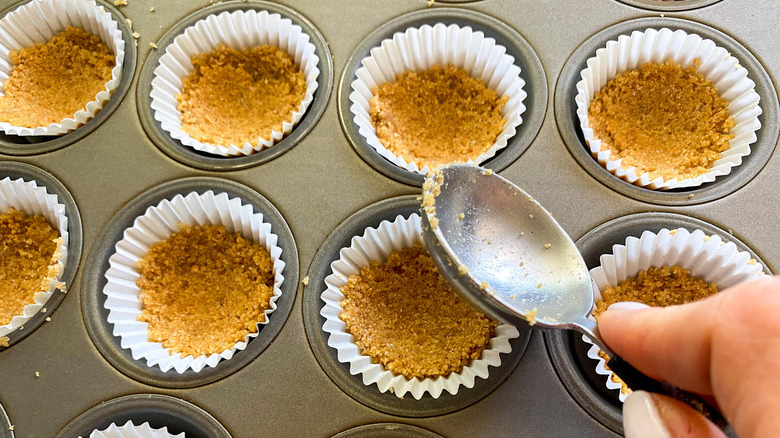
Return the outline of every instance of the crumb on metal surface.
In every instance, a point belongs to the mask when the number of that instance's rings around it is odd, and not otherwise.
[[[305,276],[302,281],[302,282],[304,285],[308,285],[309,283],[309,277],[307,276]]]
[[[8,347],[9,345],[10,338],[6,337],[7,336],[4,336],[0,337],[0,347]]]
[[[150,42],[149,45],[151,48],[155,49],[159,48],[158,47],[155,42]]]
[[[551,248],[551,244],[550,243],[546,243],[545,245],[544,243],[544,249],[549,249]]]
[[[136,31],[134,31],[132,35],[134,39],[136,39],[140,38],[140,33],[139,33]]]

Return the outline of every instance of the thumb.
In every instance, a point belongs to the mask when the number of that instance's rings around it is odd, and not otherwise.
[[[726,435],[707,419],[688,405],[668,397],[643,391],[636,391],[629,395],[623,406],[623,419],[625,438],[726,438]]]

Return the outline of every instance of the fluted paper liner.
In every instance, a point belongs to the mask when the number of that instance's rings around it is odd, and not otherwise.
[[[113,422],[108,428],[101,430],[95,430],[91,432],[88,438],[185,438],[185,433],[175,434],[168,433],[167,426],[159,429],[153,429],[147,421],[137,427],[132,421],[127,421],[124,425],[118,426]]]
[[[477,377],[487,379],[490,367],[497,367],[502,364],[500,354],[512,352],[509,340],[518,337],[519,333],[515,327],[507,324],[496,326],[495,335],[483,352],[481,357],[462,369],[461,372],[435,378],[409,379],[386,369],[380,363],[373,363],[370,356],[362,355],[354,341],[354,336],[347,332],[345,324],[339,317],[342,310],[340,303],[345,297],[339,289],[345,285],[350,275],[359,274],[361,268],[370,265],[371,261],[385,262],[392,252],[410,247],[417,243],[425,244],[422,238],[420,218],[416,213],[406,218],[399,215],[393,222],[382,221],[378,228],[367,228],[363,235],[353,237],[350,246],[341,249],[338,259],[331,264],[332,273],[325,278],[326,289],[321,293],[321,298],[324,303],[320,313],[326,320],[322,328],[328,335],[328,345],[337,350],[339,363],[349,363],[351,375],[362,374],[362,381],[367,387],[375,383],[381,392],[391,391],[400,398],[409,392],[416,399],[420,399],[426,392],[436,399],[445,390],[454,395],[461,386],[472,388]]]
[[[762,268],[747,252],[738,250],[734,242],[725,242],[717,235],[709,236],[700,230],[689,231],[685,229],[670,230],[662,229],[658,234],[648,231],[643,232],[640,237],[628,237],[623,245],[614,245],[611,254],[601,256],[599,266],[590,270],[590,274],[594,287],[596,304],[602,300],[601,293],[608,286],[615,287],[626,279],[634,277],[640,272],[650,268],[676,265],[689,270],[691,275],[710,283],[715,283],[719,291],[743,282],[749,281],[764,275]],[[588,352],[588,357],[598,362],[596,369],[598,374],[607,376],[606,385],[608,389],[621,390],[622,384],[613,380],[613,373],[605,368],[606,363],[604,359],[598,356],[600,349],[583,335],[583,341],[593,345]],[[624,401],[627,395],[620,391],[620,400]]]
[[[109,12],[106,11],[93,0],[34,0],[19,7],[0,20],[0,93],[4,93],[3,83],[9,76],[14,66],[11,61],[9,52],[32,46],[38,43],[46,43],[55,35],[69,26],[77,27],[98,36],[115,55],[115,66],[112,70],[112,77],[91,102],[85,102],[85,107],[72,116],[57,123],[35,128],[13,126],[9,123],[0,121],[0,129],[7,134],[23,136],[49,136],[66,134],[85,124],[95,116],[109,99],[121,81],[125,47],[121,31]]]
[[[501,97],[505,96],[509,98],[502,111],[505,121],[504,128],[490,148],[478,157],[466,162],[479,164],[493,157],[515,135],[517,127],[522,123],[521,115],[526,109],[523,102],[527,95],[523,88],[526,82],[521,78],[521,69],[515,63],[515,58],[506,53],[506,48],[480,31],[475,31],[469,26],[463,27],[453,24],[448,26],[438,23],[433,26],[425,25],[418,28],[412,27],[403,32],[399,32],[372,49],[369,56],[361,61],[362,66],[356,71],[356,79],[351,83],[350,108],[354,122],[367,143],[386,159],[405,170],[425,175],[431,169],[426,165],[421,168],[414,161],[409,162],[386,149],[379,140],[369,112],[371,100],[380,85],[395,81],[397,76],[407,71],[416,71],[429,69],[436,65],[451,65],[464,69],[473,77],[481,80]]]
[[[751,152],[750,145],[757,140],[755,132],[761,127],[758,117],[762,112],[759,105],[760,97],[754,89],[756,84],[748,77],[748,72],[726,49],[719,47],[711,40],[680,30],[673,31],[667,28],[635,31],[630,35],[622,35],[608,42],[605,47],[596,51],[596,55],[587,61],[587,68],[581,72],[581,80],[576,84],[577,94],[575,100],[581,129],[590,151],[601,165],[616,176],[632,184],[650,189],[668,189],[692,187],[715,181],[716,177],[729,174]],[[620,73],[636,69],[648,62],[662,63],[669,59],[684,67],[694,66],[694,59],[700,59],[702,63],[698,70],[707,80],[711,81],[721,97],[729,102],[728,110],[735,123],[731,131],[735,136],[729,143],[729,149],[721,153],[721,158],[715,161],[709,171],[694,178],[665,180],[660,177],[651,180],[648,173],[638,174],[633,167],[625,169],[621,167],[622,159],[612,161],[609,150],[601,151],[601,140],[595,137],[589,126],[588,111],[595,94]]]
[[[54,279],[50,280],[46,289],[38,292],[35,296],[33,302],[25,306],[21,315],[14,316],[9,324],[0,326],[0,336],[4,336],[22,326],[42,309],[51,296],[56,293],[66,293],[57,289],[57,285],[64,270],[67,259],[68,239],[68,219],[65,213],[65,206],[60,203],[56,194],[48,194],[46,187],[39,187],[35,181],[25,181],[21,179],[12,180],[7,177],[0,181],[0,214],[9,212],[10,207],[30,215],[43,215],[53,227],[59,232],[62,242],[57,250],[60,254],[56,269],[58,273]]]
[[[318,85],[317,80],[320,72],[317,66],[319,61],[314,44],[300,26],[293,24],[291,20],[274,13],[240,10],[231,13],[225,12],[218,15],[211,15],[189,27],[168,46],[157,67],[152,81],[151,104],[154,117],[171,137],[196,150],[220,156],[237,156],[248,155],[270,147],[288,134],[301,119],[312,101]],[[266,44],[281,48],[294,58],[305,77],[307,86],[305,96],[298,109],[292,112],[287,120],[283,122],[283,132],[273,130],[270,138],[260,138],[254,143],[247,142],[242,145],[222,145],[200,142],[182,130],[181,115],[176,97],[181,92],[182,80],[194,70],[191,61],[192,56],[213,52],[220,44],[239,50]]]
[[[276,301],[282,293],[280,287],[284,279],[282,275],[285,265],[281,258],[282,249],[277,246],[278,236],[272,233],[271,224],[264,222],[262,213],[254,213],[252,205],[243,203],[239,198],[229,198],[226,193],[215,194],[210,190],[201,195],[195,192],[164,200],[155,206],[149,207],[143,215],[136,218],[132,226],[124,231],[122,239],[115,245],[115,252],[109,259],[110,267],[105,274],[107,282],[102,292],[107,296],[104,306],[108,311],[108,322],[113,325],[113,334],[121,339],[120,344],[122,348],[129,349],[135,360],[144,361],[150,367],[158,366],[164,373],[173,368],[177,373],[184,373],[188,368],[198,373],[205,367],[215,367],[222,360],[230,360],[237,351],[245,349],[250,339],[259,334],[261,324],[267,324],[271,313],[277,308]],[[166,239],[180,230],[180,224],[191,225],[224,225],[228,231],[237,233],[264,246],[272,258],[274,278],[273,293],[263,321],[258,323],[258,332],[247,334],[245,339],[220,353],[195,357],[191,355],[173,354],[160,343],[148,341],[148,324],[137,320],[143,308],[139,295],[141,291],[136,283],[140,276],[136,263],[145,256],[152,245]]]

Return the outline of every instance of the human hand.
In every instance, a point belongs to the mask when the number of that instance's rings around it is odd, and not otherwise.
[[[780,277],[769,277],[735,286],[699,302],[665,308],[651,308],[635,303],[621,303],[614,305],[599,317],[599,330],[607,345],[640,371],[658,380],[671,383],[683,389],[711,398],[742,438],[767,438],[780,436]],[[665,396],[638,391],[629,396],[623,407],[625,437],[630,438],[649,437],[725,437],[722,432],[691,407]]]

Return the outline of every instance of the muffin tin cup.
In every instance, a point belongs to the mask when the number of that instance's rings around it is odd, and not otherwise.
[[[501,367],[502,356],[511,352],[510,340],[520,336],[514,325],[502,324],[496,327],[495,333],[479,359],[474,360],[459,372],[435,378],[406,378],[387,369],[381,364],[375,363],[370,356],[362,354],[355,342],[354,336],[348,332],[345,323],[339,318],[342,310],[340,303],[345,297],[339,288],[345,286],[350,276],[360,274],[360,270],[374,262],[385,263],[392,252],[408,248],[418,243],[424,245],[419,214],[413,214],[408,217],[398,216],[392,221],[382,221],[377,228],[370,227],[351,239],[351,244],[339,251],[339,259],[331,263],[331,272],[325,279],[326,286],[320,297],[324,304],[319,314],[326,319],[322,329],[328,333],[328,345],[337,350],[337,357],[340,362],[349,365],[351,375],[361,374],[364,385],[377,388],[382,393],[389,391],[399,398],[408,394],[418,400],[426,393],[436,399],[445,391],[453,395],[474,387],[477,378],[488,378],[491,368]]]
[[[780,131],[780,108],[772,81],[763,66],[746,48],[732,38],[706,25],[677,18],[659,18],[651,17],[626,21],[607,28],[595,34],[578,47],[563,67],[556,86],[555,103],[555,113],[559,131],[573,157],[583,168],[600,182],[618,192],[640,201],[666,205],[694,205],[723,197],[739,189],[755,177],[767,163],[774,150]],[[629,35],[636,31],[643,32],[649,29],[659,29],[663,28],[681,30],[689,34],[694,34],[713,41],[715,45],[724,49],[742,66],[746,69],[750,78],[755,84],[755,91],[760,98],[762,113],[756,117],[762,128],[755,132],[756,140],[750,147],[750,154],[743,157],[740,165],[732,168],[730,173],[699,186],[666,190],[653,190],[636,186],[614,176],[593,158],[583,135],[575,103],[577,92],[577,83],[581,81],[580,73],[587,67],[587,62],[599,48],[607,47],[607,42],[618,39],[621,35]]]
[[[15,436],[14,432],[11,428],[12,424],[5,410],[0,403],[0,438],[14,438]]]
[[[291,8],[267,1],[240,2],[228,1],[204,8],[184,18],[165,33],[155,44],[162,49],[150,51],[141,71],[136,94],[137,107],[143,127],[149,137],[166,155],[183,164],[200,169],[214,171],[234,171],[266,163],[290,150],[308,134],[323,114],[332,88],[333,68],[331,53],[323,36],[309,20]],[[177,116],[167,116],[165,126],[158,119],[158,110],[153,109],[153,95],[158,94],[153,85],[156,71],[169,50],[186,31],[209,17],[230,17],[224,13],[247,16],[251,14],[275,16],[279,15],[284,23],[291,22],[291,28],[301,28],[301,34],[310,38],[303,46],[314,46],[313,53],[309,52],[308,60],[317,60],[311,64],[307,79],[312,100],[299,110],[300,114],[283,135],[274,137],[271,147],[256,145],[245,151],[251,155],[243,155],[236,149],[228,153],[236,156],[220,156],[213,153],[228,152],[227,148],[218,148],[206,145],[187,145],[190,141],[166,128],[171,120],[175,120]],[[172,92],[182,85],[177,83],[173,85],[168,84],[159,94]],[[240,40],[239,35],[224,34],[225,42]],[[175,102],[166,104],[167,112],[177,113]],[[259,43],[259,39],[246,39],[242,41]],[[177,58],[183,57],[189,62],[189,56],[178,54]],[[304,51],[294,53],[303,59]]]
[[[212,190],[201,194],[191,192],[185,196],[178,194],[171,199],[164,199],[155,206],[150,206],[143,215],[135,219],[132,226],[124,231],[123,238],[115,246],[116,251],[109,259],[109,268],[105,275],[107,282],[103,290],[106,297],[104,306],[108,311],[108,322],[113,325],[113,334],[121,338],[121,347],[131,350],[134,359],[146,362],[149,367],[159,367],[164,373],[172,369],[181,374],[188,370],[199,372],[205,367],[216,367],[221,360],[230,360],[237,352],[245,349],[251,339],[257,337],[262,326],[268,324],[270,315],[277,308],[276,303],[282,293],[281,286],[284,281],[285,264],[282,260],[282,250],[277,246],[278,236],[271,231],[271,224],[264,222],[262,213],[254,213],[252,205],[243,203],[241,199],[229,197],[227,193],[215,194]],[[222,225],[230,233],[238,233],[248,240],[261,245],[267,250],[273,262],[274,285],[269,307],[264,312],[263,320],[257,323],[257,332],[248,334],[231,348],[218,353],[196,356],[172,353],[160,343],[148,341],[148,323],[137,321],[144,306],[140,298],[141,290],[137,285],[140,275],[136,264],[147,255],[151,246],[169,238],[172,234],[181,231],[181,224],[190,226],[199,225]]]
[[[65,187],[51,175],[40,169],[27,164],[12,162],[0,162],[0,212],[5,213],[12,207],[29,215],[42,214],[58,232],[63,240],[56,251],[61,252],[57,263],[59,272],[54,279],[50,281],[47,289],[39,291],[34,298],[34,302],[25,306],[22,314],[14,317],[9,324],[0,326],[0,338],[9,346],[28,335],[44,322],[54,311],[65,296],[78,268],[81,249],[81,221],[75,202]],[[57,287],[59,281],[65,284],[64,291]]]
[[[229,432],[211,415],[197,406],[181,399],[165,395],[155,394],[135,394],[120,397],[103,402],[81,414],[62,429],[54,438],[73,438],[77,437],[94,438],[91,434],[95,431],[108,429],[112,424],[124,424],[130,422],[139,426],[147,422],[151,428],[158,429],[166,428],[168,435],[162,436],[178,436],[182,434],[188,438],[231,438]]]
[[[0,338],[22,327],[30,318],[43,309],[47,301],[55,294],[65,292],[59,290],[57,286],[67,260],[68,234],[68,220],[65,214],[65,206],[59,202],[56,194],[49,194],[45,187],[39,187],[35,181],[26,181],[21,178],[14,180],[7,177],[0,181],[0,212],[5,213],[12,208],[25,213],[30,216],[41,215],[45,217],[50,225],[57,231],[62,241],[58,243],[51,258],[56,258],[55,267],[56,273],[55,277],[49,280],[46,287],[35,293],[33,302],[24,306],[22,314],[13,317],[8,324],[0,326]]]
[[[407,217],[419,213],[420,203],[416,196],[403,196],[385,200],[369,206],[354,214],[337,227],[320,247],[309,269],[308,282],[304,289],[303,302],[303,317],[308,340],[317,361],[331,380],[346,393],[360,403],[382,412],[403,417],[427,417],[446,414],[466,407],[485,397],[502,383],[513,371],[521,359],[528,344],[531,331],[526,327],[517,327],[520,336],[509,340],[511,352],[501,356],[501,366],[490,370],[489,375],[483,379],[476,379],[473,388],[461,388],[455,395],[445,391],[435,398],[426,392],[419,400],[409,396],[401,398],[390,392],[380,392],[376,386],[365,384],[361,375],[352,374],[349,364],[340,361],[337,350],[327,345],[330,334],[323,329],[327,320],[320,312],[323,308],[322,293],[327,288],[326,277],[332,273],[331,264],[340,258],[341,250],[350,246],[353,237],[363,233],[366,229],[379,227],[382,222],[395,220],[398,216]]]
[[[105,89],[99,92],[92,101],[86,103],[84,108],[58,123],[33,128],[14,126],[7,122],[0,121],[0,129],[6,134],[22,136],[50,136],[66,134],[85,124],[97,114],[119,85],[122,75],[125,56],[125,41],[117,22],[112,15],[93,0],[39,0],[26,3],[0,19],[0,87],[0,92],[3,91],[4,80],[9,77],[14,66],[8,53],[46,42],[69,26],[77,27],[99,37],[115,55],[115,66],[111,72],[111,78],[105,85]]]
[[[261,354],[275,338],[285,323],[295,299],[298,275],[298,253],[292,234],[283,217],[271,203],[255,191],[243,185],[222,178],[194,177],[171,181],[144,192],[120,209],[104,228],[89,255],[87,266],[82,278],[82,312],[89,335],[103,356],[122,373],[136,380],[151,385],[170,388],[185,388],[203,385],[223,378],[242,368]],[[262,214],[262,222],[270,225],[270,231],[279,238],[275,244],[282,251],[274,250],[270,232],[266,246],[271,245],[271,255],[284,263],[284,281],[280,283],[280,265],[275,265],[277,272],[276,284],[280,290],[273,313],[267,317],[269,323],[260,325],[257,335],[248,339],[243,349],[238,349],[228,360],[218,355],[213,365],[203,366],[198,372],[189,365],[180,372],[175,368],[164,371],[158,366],[150,366],[146,359],[134,357],[135,353],[122,345],[125,339],[115,334],[114,319],[110,319],[109,298],[104,292],[109,282],[107,275],[112,267],[117,265],[117,259],[112,259],[119,241],[126,237],[125,231],[152,206],[158,205],[165,200],[176,199],[175,203],[184,202],[176,195],[190,196],[194,199],[211,198],[210,192],[216,194],[215,200],[227,198],[231,199],[229,209],[222,209],[219,213],[223,218],[213,215],[207,218],[204,212],[212,209],[194,210],[197,219],[184,215],[171,221],[216,223],[222,219],[227,226],[231,221],[227,219],[232,216],[235,229],[246,227],[246,223],[240,225],[236,220],[241,214],[235,215],[239,200],[243,210],[250,206],[253,215]],[[259,230],[252,228],[252,236],[262,242]],[[255,217],[253,227],[259,225]],[[171,232],[169,226],[165,233]]]
[[[16,156],[24,156],[35,155],[55,151],[81,140],[106,121],[119,106],[130,87],[135,69],[137,57],[136,43],[132,35],[133,31],[122,15],[111,5],[103,0],[94,0],[95,4],[110,16],[110,20],[115,24],[122,43],[116,43],[124,46],[121,60],[121,73],[117,73],[117,82],[113,85],[107,102],[101,98],[101,106],[83,125],[67,133],[59,135],[14,135],[0,132],[0,154]],[[11,7],[0,13],[0,21],[4,20],[20,8],[35,3],[35,0],[31,0]],[[49,0],[48,3],[58,3],[53,0]],[[36,40],[30,39],[30,45]],[[47,42],[48,38],[41,41]],[[116,65],[120,63],[119,58]]]
[[[135,425],[132,421],[128,420],[125,424],[119,426],[115,423],[111,423],[108,428],[101,430],[96,430],[89,434],[88,438],[185,438],[183,432],[175,435],[168,433],[167,426],[157,429],[152,428],[147,421],[140,425]]]
[[[331,438],[373,438],[377,437],[388,438],[442,438],[442,436],[428,430],[418,427],[406,424],[398,423],[378,423],[374,424],[364,425],[346,430],[335,435]]]
[[[205,153],[223,156],[245,156],[271,147],[292,131],[293,127],[300,121],[311,103],[318,86],[317,78],[320,72],[317,67],[319,60],[314,44],[309,42],[310,38],[298,25],[276,13],[270,14],[266,11],[238,10],[210,15],[187,28],[167,47],[161,48],[165,53],[160,59],[152,80],[151,103],[154,118],[169,135],[184,145]],[[297,109],[283,123],[282,131],[273,130],[269,138],[262,138],[240,145],[222,145],[202,142],[191,137],[182,127],[182,114],[179,110],[177,97],[182,91],[183,79],[194,72],[191,57],[212,52],[222,45],[238,50],[264,45],[276,46],[292,56],[306,78],[306,90],[304,98]]]
[[[722,0],[677,0],[673,1],[655,0],[616,0],[622,3],[631,6],[648,10],[664,12],[675,12],[686,11],[701,8],[715,4]]]
[[[619,391],[608,389],[604,382],[605,377],[596,371],[596,363],[587,355],[592,345],[583,341],[581,336],[571,331],[550,330],[543,333],[550,359],[563,385],[579,405],[599,422],[616,433],[622,434],[622,403],[619,398]],[[709,223],[681,214],[656,212],[658,213],[639,213],[613,219],[593,229],[577,240],[576,244],[588,267],[592,269],[600,265],[602,255],[610,253],[615,245],[623,245],[630,236],[640,236],[646,232],[660,234],[665,230],[676,229],[697,230],[704,235],[713,237],[707,245],[720,244],[718,240],[730,242],[726,245],[755,259],[757,268],[767,265],[749,247],[728,232]],[[747,257],[741,254],[741,258]]]
[[[383,84],[395,82],[398,76],[408,71],[427,70],[435,66],[451,65],[466,70],[472,78],[476,78],[507,101],[502,110],[505,124],[491,147],[477,157],[468,159],[468,163],[479,164],[495,156],[498,151],[506,146],[508,139],[514,136],[526,109],[523,103],[528,94],[522,89],[525,84],[520,67],[514,64],[514,58],[506,53],[506,47],[496,44],[495,40],[468,26],[462,27],[455,24],[445,25],[440,22],[432,26],[428,24],[418,27],[411,27],[402,32],[397,32],[370,50],[370,55],[359,62],[362,66],[355,72],[356,78],[352,83],[349,98],[352,103],[350,111],[363,139],[382,156],[394,164],[408,171],[424,175],[433,170],[426,164],[421,167],[416,161],[409,161],[387,149],[379,139],[370,114],[370,102]]]
[[[680,30],[662,28],[636,31],[609,41],[604,48],[597,50],[594,57],[588,59],[586,68],[580,73],[581,79],[576,86],[578,92],[575,99],[580,126],[591,153],[598,162],[614,175],[637,186],[660,190],[695,187],[729,174],[732,168],[741,164],[743,158],[750,154],[750,145],[756,141],[755,133],[762,126],[757,117],[761,114],[760,97],[755,91],[755,83],[749,78],[747,70],[723,48],[718,46],[711,40]],[[648,173],[639,173],[635,167],[623,168],[622,159],[611,159],[612,150],[603,150],[601,141],[589,126],[589,108],[595,96],[607,83],[618,75],[641,67],[648,62],[661,63],[672,59],[675,64],[684,67],[695,67],[696,59],[702,63],[697,70],[717,91],[720,96],[729,102],[728,110],[736,125],[729,132],[734,135],[727,150],[720,153],[720,158],[712,163],[712,168],[699,176],[679,180],[675,178],[668,180],[661,177],[651,178]]]
[[[758,278],[763,275],[763,267],[754,260],[748,252],[737,250],[736,243],[723,241],[719,235],[709,236],[702,231],[679,228],[674,230],[663,229],[656,233],[645,231],[638,236],[628,237],[623,244],[613,246],[611,253],[602,255],[599,259],[601,264],[589,271],[594,284],[595,303],[602,301],[602,293],[607,286],[616,287],[622,282],[652,267],[678,266],[689,271],[691,275],[710,283],[715,283],[720,291],[737,284]],[[618,390],[619,401],[624,402],[627,395],[621,389],[623,385],[606,366],[606,361],[599,355],[600,349],[587,337],[583,336],[583,341],[592,345],[587,356],[595,361],[597,373],[606,377],[607,389]]]
[[[406,70],[406,65],[417,69],[448,62],[465,66],[474,76],[479,69],[470,64],[475,59],[465,55],[468,47],[461,46],[461,41],[481,42],[486,53],[490,52],[494,41],[496,50],[483,79],[488,79],[488,85],[517,95],[506,106],[519,118],[522,113],[522,123],[515,125],[513,134],[511,118],[505,127],[506,131],[489,153],[479,159],[482,166],[499,171],[509,166],[527,149],[538,133],[546,112],[547,94],[546,79],[541,63],[530,45],[513,29],[504,23],[481,13],[457,8],[433,8],[403,15],[386,23],[366,37],[349,58],[340,79],[338,109],[342,129],[358,155],[382,174],[408,185],[422,186],[425,172],[390,153],[377,140],[370,118],[366,119],[368,100],[373,86],[393,79],[395,75]],[[377,70],[366,60],[391,46],[401,45],[403,40],[422,33],[422,29],[440,29],[420,41],[431,41],[423,50],[406,59],[395,54],[396,62],[383,62],[384,55],[378,59]],[[500,73],[493,75],[496,62],[501,63],[497,71],[516,76],[519,68],[519,83],[508,77],[508,82],[499,81]],[[375,71],[370,76],[363,64],[365,60]],[[480,52],[476,45],[470,49]],[[507,49],[504,58],[501,48]]]

